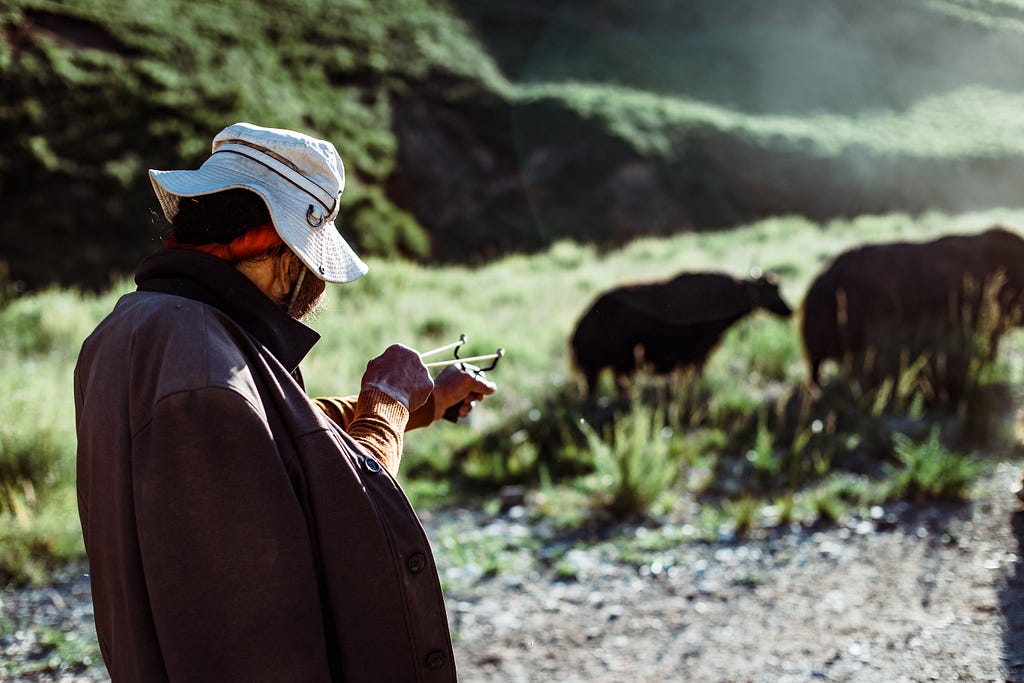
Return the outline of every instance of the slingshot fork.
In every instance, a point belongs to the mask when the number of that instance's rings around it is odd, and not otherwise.
[[[503,357],[505,352],[504,348],[498,348],[495,353],[461,358],[459,356],[459,348],[465,344],[468,338],[464,332],[457,341],[420,353],[420,359],[453,349],[454,359],[425,363],[426,368],[436,368],[467,363],[473,363],[490,360],[492,361],[491,365],[485,368],[477,368],[482,372],[489,371],[495,368],[499,360]]]
[[[479,376],[486,372],[494,369],[505,352],[504,348],[498,348],[495,353],[468,357],[459,359],[459,350],[467,341],[467,335],[463,332],[458,341],[423,352],[419,354],[421,359],[453,349],[454,359],[425,363],[426,368],[437,368],[489,360],[493,361],[486,367],[474,367],[472,371],[474,376]],[[442,417],[451,422],[457,422],[459,418],[459,412],[463,403],[459,403],[449,407]]]

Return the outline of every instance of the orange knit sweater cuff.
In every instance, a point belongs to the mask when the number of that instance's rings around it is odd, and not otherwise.
[[[367,414],[373,414],[384,420],[394,427],[396,431],[403,432],[409,419],[410,413],[407,407],[399,401],[383,391],[372,389],[360,391],[357,404],[357,417]]]
[[[404,446],[404,432],[409,416],[409,412],[405,405],[389,395],[379,390],[367,390],[361,392],[358,398],[355,417],[346,431],[379,459],[392,475],[397,475]]]

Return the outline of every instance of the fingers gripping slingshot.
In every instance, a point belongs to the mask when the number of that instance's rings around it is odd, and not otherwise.
[[[447,360],[436,361],[425,363],[425,368],[440,368],[455,365],[460,366],[460,369],[471,372],[475,376],[479,376],[486,372],[494,369],[505,353],[504,348],[498,348],[494,353],[462,358],[459,357],[459,350],[467,341],[467,335],[463,333],[457,341],[423,352],[419,354],[421,359],[452,350],[454,358]],[[444,418],[451,422],[456,422],[463,402],[451,406],[444,412]],[[485,361],[492,361],[487,367],[466,366],[467,363],[477,363]]]

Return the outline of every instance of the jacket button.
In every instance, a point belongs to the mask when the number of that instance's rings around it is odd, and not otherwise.
[[[426,656],[426,668],[433,670],[440,669],[446,663],[446,656],[440,651],[433,651]]]
[[[369,471],[373,473],[379,473],[381,469],[381,465],[373,458],[368,455],[364,460],[364,464]]]
[[[426,566],[426,559],[424,553],[415,553],[408,558],[407,563],[407,568],[414,574],[422,572]]]

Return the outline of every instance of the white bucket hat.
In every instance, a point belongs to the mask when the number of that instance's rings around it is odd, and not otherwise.
[[[367,272],[367,266],[355,253],[340,234],[335,225],[345,180],[343,163],[333,143],[288,130],[261,127],[247,123],[236,123],[219,132],[213,140],[211,156],[197,170],[148,171],[167,221],[172,221],[178,210],[180,198],[199,196],[234,188],[246,188],[259,194],[266,203],[277,233],[309,269],[323,281],[340,283],[353,281]]]

